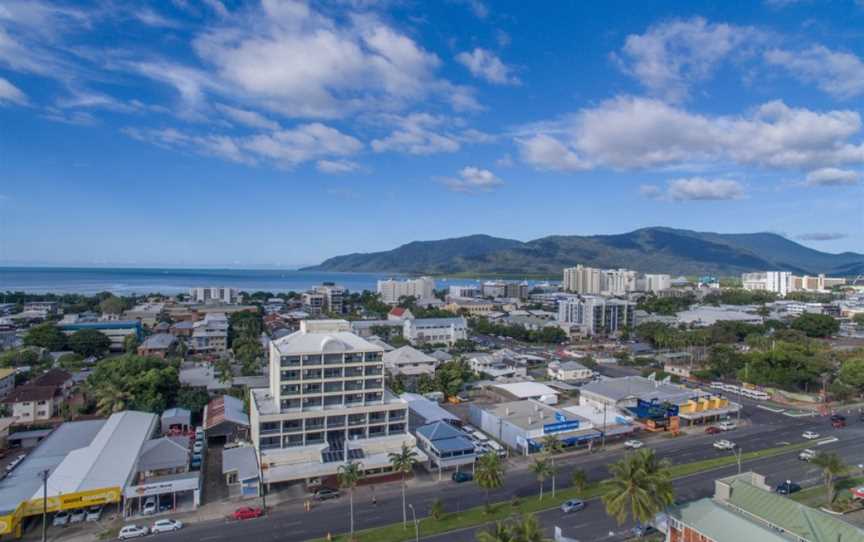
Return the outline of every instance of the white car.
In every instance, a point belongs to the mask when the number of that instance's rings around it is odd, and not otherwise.
[[[713,445],[716,449],[723,450],[730,450],[734,449],[736,445],[732,442],[728,440],[723,439],[723,440],[714,441]]]
[[[735,422],[729,421],[722,421],[717,425],[721,430],[725,431],[729,431],[733,430],[737,427],[736,426]]]
[[[638,449],[644,446],[644,442],[637,440],[628,440],[624,442],[624,446],[627,448],[634,449]]]
[[[155,522],[151,527],[150,532],[155,534],[158,533],[174,531],[181,529],[183,527],[183,523],[179,521],[171,519],[163,519]]]
[[[156,513],[157,509],[157,502],[155,497],[148,497],[145,502],[142,509],[142,514],[147,515],[151,515]]]
[[[56,513],[52,521],[52,526],[63,526],[68,524],[70,520],[70,514],[64,511],[61,511]]]
[[[799,459],[803,461],[810,461],[817,456],[817,451],[810,449],[803,449],[799,454]]]
[[[131,525],[127,525],[120,530],[118,538],[121,540],[125,540],[133,538],[141,537],[145,536],[149,534],[149,530],[146,526]]]
[[[86,510],[82,508],[83,509],[79,509],[73,510],[70,514],[70,524],[81,523],[85,521],[86,515]]]
[[[814,440],[820,437],[820,434],[812,431],[805,431],[802,435],[803,438],[809,440]]]
[[[197,454],[202,452],[203,448],[203,442],[201,441],[196,441],[193,445],[193,453]]]
[[[97,521],[101,518],[101,515],[103,510],[103,506],[92,506],[87,509],[86,516],[85,520],[88,522],[92,522]]]

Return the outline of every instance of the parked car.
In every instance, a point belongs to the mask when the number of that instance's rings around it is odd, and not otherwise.
[[[180,529],[183,527],[183,523],[179,521],[171,519],[162,519],[155,522],[149,531],[154,534],[158,533],[175,531]]]
[[[817,451],[810,449],[803,449],[799,454],[799,459],[803,461],[810,461],[817,456]]]
[[[802,435],[803,438],[809,440],[814,440],[819,438],[821,434],[811,431],[805,431]]]
[[[123,540],[145,536],[149,534],[149,530],[146,526],[131,525],[127,525],[120,530],[118,538],[121,540]]]
[[[584,501],[576,499],[572,499],[564,502],[560,507],[563,513],[568,513],[582,510],[586,506]]]
[[[737,426],[735,422],[731,421],[722,421],[716,426],[723,431],[730,431],[736,429]]]
[[[203,427],[199,426],[195,428],[195,438],[202,441],[205,435]]]
[[[51,524],[54,526],[63,526],[69,524],[70,520],[70,514],[64,511],[60,511],[55,514]]]
[[[644,443],[638,440],[633,439],[635,440],[628,440],[624,442],[624,444],[625,448],[634,449],[638,449],[644,446]]]
[[[716,449],[723,450],[730,450],[734,449],[736,445],[731,441],[723,439],[723,440],[714,441],[713,445]]]
[[[200,457],[196,457],[194,455],[190,463],[190,468],[194,470],[196,470],[200,468],[202,464],[201,459]]]
[[[10,472],[16,468],[18,464],[20,464],[26,456],[26,454],[19,454],[16,458],[11,461],[5,468],[6,472]]]
[[[775,490],[777,494],[784,495],[790,495],[801,490],[801,486],[800,485],[789,480],[787,480],[777,486]]]
[[[142,508],[142,514],[147,515],[151,515],[157,513],[157,502],[155,497],[151,496],[146,499]]]
[[[657,531],[654,527],[650,525],[646,525],[640,526],[637,525],[630,530],[632,534],[637,537],[643,537],[651,535],[657,532]]]
[[[74,510],[70,513],[70,524],[81,523],[85,521],[86,515],[86,510],[82,508]]]
[[[201,441],[195,441],[193,445],[193,453],[196,454],[200,454],[203,450],[203,442]]]
[[[101,517],[102,512],[104,508],[101,506],[92,506],[87,509],[85,521],[89,522],[98,521]]]
[[[837,428],[846,427],[846,417],[839,414],[831,415],[831,421],[832,427]]]
[[[242,507],[235,510],[232,515],[234,519],[239,520],[243,520],[257,518],[263,516],[263,510],[259,507]]]
[[[473,475],[468,472],[457,471],[452,474],[451,478],[454,482],[459,483],[468,482],[473,480]]]
[[[716,426],[709,426],[705,428],[705,433],[710,434],[718,434],[723,431],[718,427]]]
[[[334,489],[323,487],[315,492],[313,496],[314,499],[320,501],[324,501],[337,498],[340,496],[340,492]]]

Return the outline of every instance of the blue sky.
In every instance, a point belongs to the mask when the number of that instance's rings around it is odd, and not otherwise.
[[[480,233],[526,240],[553,234],[617,233],[656,225],[725,232],[773,231],[825,251],[864,250],[864,126],[864,2],[854,0],[739,2],[485,2],[481,0],[416,1],[242,2],[211,0],[58,2],[5,0],[0,5],[0,264],[240,265],[301,265],[342,253],[388,249],[409,241]]]

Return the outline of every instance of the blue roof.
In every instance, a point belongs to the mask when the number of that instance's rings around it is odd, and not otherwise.
[[[443,421],[433,423],[422,426],[416,429],[416,434],[423,437],[427,440],[440,452],[450,452],[457,451],[474,450],[474,444],[463,431]]]

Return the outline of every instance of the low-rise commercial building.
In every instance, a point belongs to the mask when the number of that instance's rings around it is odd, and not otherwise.
[[[494,311],[495,305],[493,302],[479,299],[455,298],[451,298],[443,307],[443,309],[452,313],[457,314],[465,313],[471,316],[485,316]]]
[[[441,421],[449,423],[456,426],[461,426],[461,421],[459,417],[441,407],[437,402],[416,393],[403,393],[399,397],[407,403],[409,410],[409,430],[413,433],[418,427]]]
[[[456,427],[443,421],[439,421],[417,428],[415,434],[417,438],[418,447],[426,454],[428,460],[425,464],[426,468],[431,471],[437,470],[440,478],[442,471],[450,469],[458,469],[463,466],[469,465],[473,467],[477,454],[474,443],[467,433]]]
[[[71,335],[77,331],[86,329],[99,331],[107,336],[110,340],[110,349],[113,351],[123,351],[125,348],[125,340],[127,336],[134,335],[139,341],[143,339],[143,328],[140,320],[117,320],[113,321],[82,322],[66,323],[59,323],[58,328],[67,335]]]
[[[564,362],[553,361],[548,364],[547,369],[547,374],[550,378],[566,382],[576,382],[588,380],[592,378],[594,374],[592,370],[577,362],[573,361],[562,361]]]
[[[203,429],[208,440],[220,440],[224,442],[229,442],[249,438],[250,423],[248,414],[244,413],[244,401],[228,395],[222,395],[211,400],[205,407],[203,415]]]
[[[131,320],[139,320],[144,326],[153,327],[158,322],[165,309],[165,303],[146,302],[137,305],[131,309],[124,312],[124,318]]]
[[[467,339],[468,333],[467,321],[462,316],[452,318],[430,318],[409,320],[403,321],[403,337],[412,344],[445,344],[449,346],[454,345],[457,341]]]

